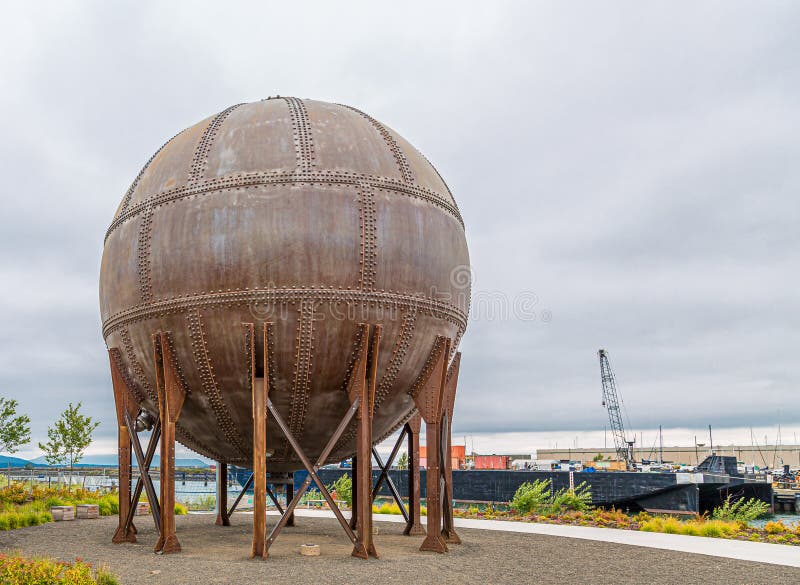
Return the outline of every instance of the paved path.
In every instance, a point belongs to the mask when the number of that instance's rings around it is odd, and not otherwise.
[[[800,582],[800,568],[645,547],[536,533],[524,533],[485,528],[492,526],[522,530],[545,528],[541,526],[500,522],[478,521],[480,528],[458,527],[464,544],[451,547],[449,554],[420,553],[421,537],[404,537],[399,517],[378,517],[376,543],[381,559],[365,561],[351,557],[352,546],[335,519],[302,510],[295,529],[286,527],[274,544],[266,561],[249,559],[252,535],[252,514],[234,513],[231,527],[214,526],[214,515],[194,514],[177,518],[177,532],[184,551],[175,555],[157,555],[152,552],[158,536],[149,517],[138,517],[138,543],[113,546],[110,541],[117,523],[117,517],[54,523],[0,533],[0,551],[18,551],[27,556],[41,555],[70,561],[79,556],[96,566],[105,565],[120,578],[122,585],[238,585],[256,583],[290,583],[294,585],[429,585],[518,585],[531,583],[559,585],[587,583],[594,585],[770,585]],[[301,543],[320,544],[321,557],[303,557],[298,553]],[[601,535],[606,537],[617,531],[607,530]]]
[[[556,536],[639,546],[667,550],[796,567],[800,567],[800,547],[794,546],[714,538],[602,528],[491,520],[466,519],[455,518],[455,526],[464,528]],[[298,515],[333,518],[333,513],[325,510],[299,510]],[[402,516],[375,514],[374,518],[379,521],[404,522]]]

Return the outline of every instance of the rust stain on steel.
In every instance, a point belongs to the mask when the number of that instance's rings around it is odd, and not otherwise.
[[[119,348],[114,359],[143,409],[158,412],[156,373],[148,358],[152,353],[151,336],[155,331],[172,331],[168,341],[186,397],[175,433],[178,441],[208,458],[249,467],[252,463],[252,408],[247,367],[241,346],[241,323],[275,321],[268,352],[271,402],[291,428],[304,452],[313,460],[318,456],[350,405],[345,391],[359,344],[357,323],[382,324],[372,436],[377,440],[403,425],[414,410],[414,390],[430,373],[429,353],[439,336],[459,340],[467,326],[470,281],[452,276],[470,265],[462,220],[450,190],[432,164],[395,131],[361,111],[344,106],[311,100],[284,97],[233,106],[179,133],[152,156],[126,192],[106,234],[100,281],[103,333],[108,348]],[[274,453],[267,463],[269,471],[290,471],[303,465],[273,424],[267,430],[267,441]],[[356,448],[355,423],[342,436],[329,456],[332,461],[352,455]]]

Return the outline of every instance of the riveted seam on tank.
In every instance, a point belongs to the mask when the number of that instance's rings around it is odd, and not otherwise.
[[[365,174],[333,171],[311,172],[292,172],[276,171],[274,172],[243,173],[210,179],[193,185],[182,185],[153,195],[120,214],[114,219],[106,232],[104,242],[121,225],[146,210],[149,205],[155,208],[180,200],[236,188],[280,186],[287,185],[351,185],[357,187],[361,183],[367,183],[374,187],[426,201],[441,208],[453,216],[464,227],[463,219],[454,201],[436,192],[418,185],[405,184],[389,178]]]
[[[437,336],[432,349],[427,358],[424,366],[408,393],[411,397],[416,398],[422,389],[429,380],[445,346],[445,338],[442,336]],[[427,402],[429,397],[422,397]]]
[[[342,392],[347,393],[350,383],[351,378],[357,365],[363,349],[363,346],[366,341],[364,338],[364,328],[358,325],[353,345],[353,349],[348,359],[348,364],[344,379],[341,388]],[[347,428],[338,441],[334,449],[334,451],[349,443],[356,435],[358,428],[357,420],[355,417],[350,422]],[[348,397],[348,401],[352,397]]]
[[[422,312],[446,321],[462,329],[466,327],[467,315],[456,307],[431,298],[387,291],[363,291],[350,289],[285,287],[276,289],[234,289],[230,291],[182,295],[168,299],[162,299],[147,305],[140,305],[118,312],[106,319],[103,325],[103,334],[105,338],[118,329],[156,315],[165,315],[183,312],[187,310],[219,306],[238,306],[255,303],[263,304],[311,301],[318,303],[368,303],[377,307]]]
[[[419,156],[423,158],[427,163],[434,171],[437,175],[447,191],[447,192],[450,197],[451,202],[454,207],[460,215],[460,210],[454,196],[448,185],[438,170],[422,152],[415,148],[415,150]]]
[[[225,403],[220,391],[208,352],[206,338],[199,309],[189,310],[186,316],[188,322],[193,360],[201,380],[201,386],[209,401],[218,424],[228,440],[241,454],[246,454],[239,432]]]
[[[401,330],[393,348],[391,357],[385,373],[376,391],[375,402],[375,409],[377,409],[389,394],[393,388],[400,369],[405,360],[406,355],[410,346],[416,322],[416,313],[410,312],[404,316],[401,326]]]
[[[301,439],[309,400],[310,388],[310,378],[312,369],[314,305],[313,298],[300,303],[296,343],[296,356],[293,379],[292,401],[290,411],[289,428],[296,441]],[[285,458],[288,454],[288,443],[287,450],[284,454]]]
[[[377,439],[376,444],[383,442],[386,439],[398,430],[410,420],[419,410],[415,407],[395,425],[387,432],[383,435]]]
[[[363,342],[363,334],[364,332],[362,327],[358,326],[356,330],[356,335],[353,344],[353,348],[348,358],[347,366],[343,382],[340,387],[342,392],[346,393],[349,385],[351,376],[357,360],[362,348]]]
[[[283,97],[282,99],[286,102],[290,113],[296,157],[297,168],[304,172],[311,171],[316,165],[315,159],[316,159],[310,120],[304,103],[301,99],[292,97]]]
[[[374,194],[370,186],[361,184],[358,189],[360,206],[360,249],[359,272],[359,289],[364,290],[373,290],[375,286],[377,261],[377,211]]]
[[[179,382],[181,385],[183,393],[187,396],[191,394],[191,390],[187,383],[181,364],[180,360],[176,357],[173,364],[177,374]],[[164,332],[164,336],[166,339],[172,356],[179,356],[175,348],[173,332]]]
[[[136,357],[135,351],[127,328],[122,328],[119,333],[130,367],[133,372],[133,379],[131,387],[135,387],[138,383],[144,390],[154,406],[158,404],[158,399],[157,394],[148,380],[141,365]]]
[[[150,257],[150,247],[152,235],[152,225],[154,212],[152,206],[148,206],[142,216],[140,227],[137,237],[137,269],[141,299],[145,303],[151,302],[153,296],[152,291],[152,287]]]
[[[392,153],[401,174],[402,178],[405,183],[414,183],[415,179],[407,158],[397,142],[385,126],[378,121],[362,111],[350,106],[342,104],[337,104],[358,114],[368,120],[371,124],[380,134]]]
[[[240,103],[229,107],[216,115],[206,128],[202,136],[194,153],[187,181],[187,185],[196,185],[204,178],[207,167],[209,154],[220,129],[228,115],[243,104]]]
[[[185,131],[185,129],[177,133],[160,147],[150,158],[141,169],[126,193],[124,198],[123,203],[117,216],[118,217],[125,213],[129,205],[136,188],[144,174],[155,159],[170,142]]]
[[[179,442],[191,450],[192,450],[205,456],[209,456],[216,461],[226,461],[225,457],[213,449],[208,447],[201,442],[184,427],[180,423],[176,423],[176,434]]]
[[[128,369],[125,365],[121,353],[118,348],[111,348],[111,354],[117,368],[120,373],[125,384],[131,391],[140,405],[147,400],[147,397],[139,385],[132,377]]]

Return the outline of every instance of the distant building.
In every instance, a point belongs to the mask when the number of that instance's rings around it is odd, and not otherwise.
[[[715,445],[713,450],[716,455],[736,457],[737,461],[749,466],[776,468],[786,464],[794,468],[800,467],[800,445],[767,446]],[[606,460],[617,459],[614,448],[573,448],[571,449],[537,449],[537,458],[545,460],[563,460],[590,461],[599,454]],[[663,447],[663,461],[677,464],[694,466],[699,464],[710,454],[708,445],[693,447]],[[659,449],[634,447],[634,456],[637,461],[644,459],[658,461],[660,456]]]

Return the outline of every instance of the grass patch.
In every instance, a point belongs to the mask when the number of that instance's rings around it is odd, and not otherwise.
[[[32,526],[36,526],[54,521],[49,511],[45,510],[41,504],[30,503],[4,509],[0,514],[0,531],[5,531]]]

